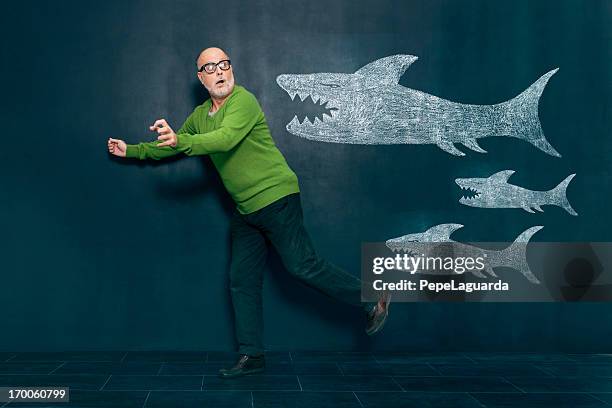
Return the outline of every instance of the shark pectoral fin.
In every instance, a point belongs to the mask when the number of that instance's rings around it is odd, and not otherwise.
[[[523,206],[522,208],[526,211],[532,213],[536,213],[528,206]]]
[[[481,148],[477,143],[476,139],[465,139],[467,140],[460,142],[464,145],[472,150],[473,150],[480,153],[487,153],[487,151]]]
[[[471,271],[474,276],[481,278],[486,278],[486,277],[480,270],[474,269]]]
[[[437,146],[448,153],[458,156],[465,156],[465,154],[454,146],[453,143],[446,141],[439,141],[438,143],[437,141]]]
[[[489,275],[493,277],[497,277],[497,276],[491,266],[487,266],[486,265],[485,270]]]
[[[543,212],[542,208],[538,205],[533,205],[533,208],[538,211],[541,212]]]

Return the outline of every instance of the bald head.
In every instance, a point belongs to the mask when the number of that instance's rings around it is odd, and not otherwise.
[[[230,59],[226,52],[220,48],[216,47],[210,47],[201,51],[196,60],[196,62],[198,69],[205,64],[209,62],[217,62],[221,60]]]

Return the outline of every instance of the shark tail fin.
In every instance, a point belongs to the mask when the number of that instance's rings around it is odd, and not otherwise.
[[[528,88],[516,97],[506,102],[508,110],[505,111],[506,117],[504,121],[510,131],[510,136],[516,137],[527,141],[544,152],[552,156],[561,157],[555,148],[546,140],[539,120],[538,111],[539,100],[546,85],[549,80],[558,70],[558,67],[543,75]],[[514,123],[516,118],[520,118],[518,125]]]
[[[527,243],[528,243],[534,234],[543,228],[543,226],[534,226],[529,228],[520,234],[511,245],[504,250],[504,257],[510,260],[512,267],[518,269],[531,283],[539,284],[540,282],[536,276],[531,271],[527,261],[526,254]]]
[[[566,210],[570,214],[575,216],[579,215],[572,207],[569,202],[567,196],[567,188],[569,184],[574,177],[576,173],[571,174],[562,181],[550,192],[554,200],[554,204],[559,206]]]

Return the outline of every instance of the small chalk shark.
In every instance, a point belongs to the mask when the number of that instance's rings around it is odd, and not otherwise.
[[[415,256],[424,252],[432,251],[432,243],[453,243],[447,247],[454,258],[460,257],[485,257],[485,266],[483,270],[493,277],[497,277],[494,271],[495,268],[502,267],[512,268],[522,273],[532,283],[539,284],[540,282],[530,269],[526,257],[526,245],[535,233],[543,228],[543,226],[532,226],[519,235],[512,244],[501,250],[493,250],[485,249],[451,240],[450,236],[453,232],[463,227],[463,224],[448,223],[434,226],[421,233],[414,233],[387,240],[385,245],[394,252],[408,252]],[[481,279],[486,277],[479,269],[473,269],[468,271]],[[417,272],[427,274],[428,270],[420,270]],[[454,274],[450,270],[448,274]]]
[[[486,208],[521,208],[533,214],[533,209],[542,212],[541,205],[554,205],[563,208],[570,214],[576,216],[578,215],[568,201],[566,192],[568,185],[576,174],[571,174],[555,187],[548,191],[535,191],[527,189],[508,183],[509,177],[516,172],[512,170],[502,170],[486,178],[457,178],[455,181],[458,186],[474,195],[470,197],[461,197],[458,202],[467,206]]]
[[[293,100],[297,94],[303,102],[309,95],[314,102],[331,112],[322,114],[322,121],[317,116],[312,123],[307,117],[301,124],[296,115],[285,128],[292,134],[316,141],[355,144],[435,144],[444,151],[457,156],[465,156],[463,152],[453,145],[459,143],[476,152],[487,153],[477,143],[478,138],[502,136],[525,140],[549,155],[561,156],[545,138],[538,117],[538,104],[545,85],[558,68],[549,71],[519,95],[507,101],[491,105],[460,104],[399,85],[398,81],[410,65],[417,60],[416,56],[399,54],[386,57],[370,62],[353,73],[280,74],[276,79],[278,84]]]

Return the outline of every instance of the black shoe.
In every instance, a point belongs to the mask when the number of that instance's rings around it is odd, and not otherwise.
[[[219,376],[223,378],[232,378],[246,375],[256,373],[263,372],[265,368],[265,359],[263,354],[256,356],[252,356],[243,354],[232,368],[226,369],[221,369],[219,372]]]
[[[385,323],[388,316],[390,300],[391,300],[391,293],[385,290],[377,303],[368,314],[367,317],[366,333],[371,336],[376,333],[382,329]],[[382,304],[380,303],[382,300]]]

